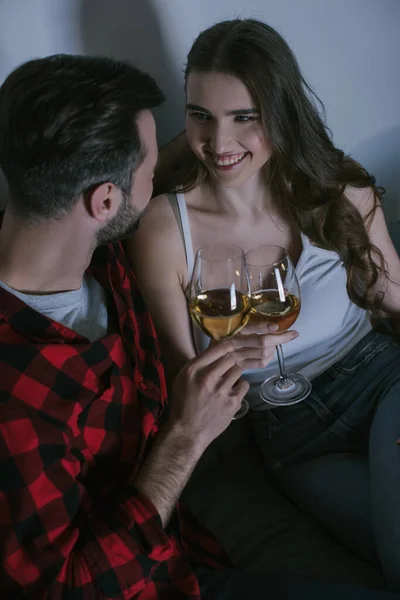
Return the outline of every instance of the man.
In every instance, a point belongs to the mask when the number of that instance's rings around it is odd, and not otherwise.
[[[155,124],[150,111],[164,100],[155,82],[137,69],[112,59],[60,55],[28,62],[12,72],[0,89],[0,163],[9,185],[10,199],[0,229],[0,430],[2,598],[62,599],[197,598],[230,598],[255,597],[249,586],[257,585],[257,597],[264,597],[266,581],[217,567],[227,564],[217,543],[182,511],[176,503],[197,461],[210,443],[228,426],[248,388],[240,377],[242,367],[258,367],[269,358],[276,342],[273,336],[246,335],[212,348],[190,363],[177,377],[169,410],[159,350],[153,326],[119,241],[136,227],[152,193],[152,179],[157,159]]]

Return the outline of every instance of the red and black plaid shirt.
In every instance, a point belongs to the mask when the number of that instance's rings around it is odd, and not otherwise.
[[[1,597],[8,600],[20,598],[74,600],[117,599],[200,598],[199,589],[191,564],[219,566],[225,562],[218,544],[178,507],[166,531],[153,504],[136,490],[132,482],[161,424],[166,421],[168,410],[164,377],[155,330],[120,244],[97,249],[88,272],[105,288],[118,325],[117,331],[93,343],[33,310],[0,287],[0,531],[2,562]]]

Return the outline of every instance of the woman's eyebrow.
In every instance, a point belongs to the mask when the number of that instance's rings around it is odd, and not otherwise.
[[[243,109],[237,109],[225,112],[226,116],[245,115],[250,115],[259,114],[259,110],[255,108],[245,108]],[[188,103],[186,106],[186,110],[191,110],[201,112],[210,116],[213,114],[209,110],[205,109],[205,108],[195,104]]]

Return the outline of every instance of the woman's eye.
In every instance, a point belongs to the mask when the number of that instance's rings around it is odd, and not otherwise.
[[[204,122],[208,120],[209,118],[209,116],[207,114],[198,112],[193,112],[195,113],[189,113],[190,117],[196,121],[199,122]]]
[[[235,117],[235,122],[243,123],[252,122],[256,120],[256,117],[252,116],[244,115],[238,115],[236,116]]]

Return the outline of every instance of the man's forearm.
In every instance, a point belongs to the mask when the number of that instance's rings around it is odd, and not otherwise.
[[[178,429],[167,425],[164,430],[159,433],[149,454],[134,482],[135,487],[152,502],[159,513],[164,527],[167,525],[178,499],[190,476],[205,448],[199,441],[194,441],[187,435]]]

